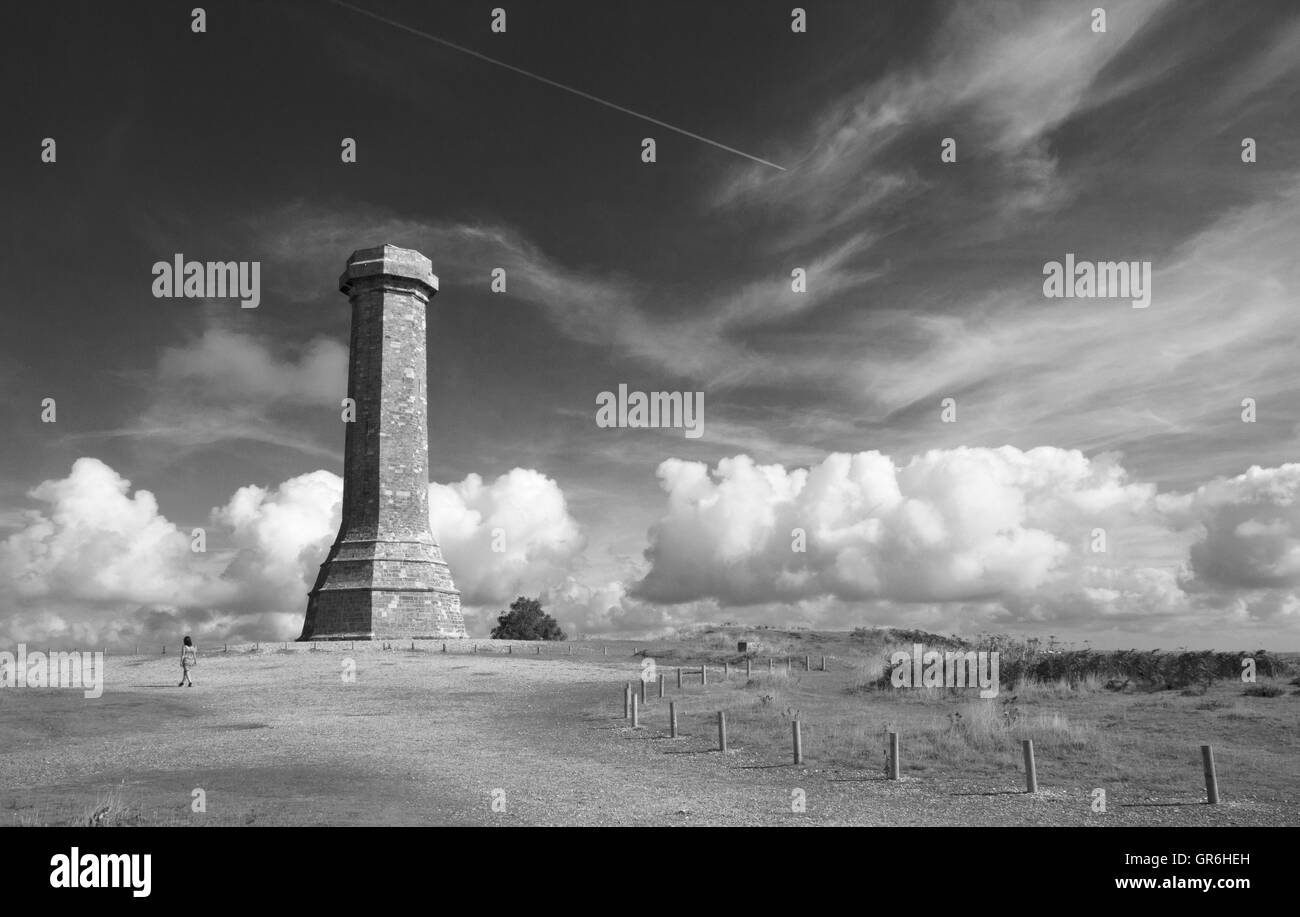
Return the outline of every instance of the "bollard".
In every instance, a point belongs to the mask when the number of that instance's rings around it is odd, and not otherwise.
[[[477,644],[472,645],[472,654],[476,654],[477,650]]]
[[[803,755],[801,733],[801,722],[796,718],[792,723],[793,757],[795,765],[802,765],[803,761]]]
[[[162,647],[162,655],[166,656],[166,649],[164,644]]]
[[[508,645],[507,650],[508,654],[511,655],[513,654],[513,647],[512,645]]]
[[[1036,793],[1038,789],[1036,770],[1032,740],[1027,739],[1022,742],[1026,777],[1027,793],[1032,794]]]
[[[751,668],[751,661],[747,659],[746,662],[746,676],[747,678],[751,676],[752,669]]]
[[[573,648],[572,644],[569,644],[568,649],[568,655],[572,656],[573,652]]]
[[[724,680],[729,679],[729,662],[724,662]]]
[[[536,648],[536,655],[540,655],[541,651],[541,647],[539,643]]]
[[[658,696],[661,700],[665,695],[665,677],[663,674],[659,674],[658,679]]]
[[[1212,747],[1208,745],[1201,746],[1208,805],[1215,805],[1219,803],[1219,798],[1217,778],[1213,756]]]
[[[441,652],[446,655],[447,650],[446,643],[444,642],[441,647]]]
[[[805,671],[811,671],[810,659],[810,655],[805,655]]]
[[[607,656],[607,647],[602,647],[602,654],[603,656]]]
[[[632,697],[631,718],[631,724],[633,728],[639,728],[639,709],[637,696],[634,693]]]
[[[826,671],[826,658],[823,654],[821,657],[821,663],[820,670],[824,672]]]
[[[701,671],[702,679],[702,685],[707,685],[707,665],[702,665]]]
[[[223,644],[223,653],[228,653],[228,642],[227,644]]]
[[[410,648],[411,652],[415,652],[415,642],[413,641],[412,640]]]
[[[773,658],[769,657],[769,674],[774,674],[774,662]]]
[[[674,739],[678,737],[678,724],[676,702],[670,700],[670,737]]]
[[[630,717],[632,691],[631,683],[629,682],[625,684],[624,697],[624,718],[626,719]]]
[[[720,751],[724,753],[728,752],[727,743],[727,737],[725,712],[719,710],[718,717],[718,724],[719,746]]]
[[[677,684],[677,688],[680,689],[682,688],[682,671],[681,667],[677,667],[676,670]]]
[[[640,700],[643,705],[646,700],[646,690],[647,692],[646,684],[647,684],[646,680],[643,676],[640,680]]]
[[[899,778],[900,763],[899,760],[899,738],[897,732],[889,732],[889,741],[888,779],[897,781]]]

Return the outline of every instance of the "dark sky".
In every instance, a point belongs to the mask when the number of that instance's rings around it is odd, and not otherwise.
[[[711,620],[1056,632],[1101,644],[1300,643],[1300,491],[1295,242],[1300,224],[1300,10],[1293,3],[1108,3],[1106,32],[1091,30],[1093,3],[806,2],[808,33],[790,31],[792,2],[356,2],[382,16],[785,167],[780,171],[327,2],[205,3],[207,32],[192,33],[189,3],[49,3],[6,11],[3,181],[7,333],[1,338],[0,597],[11,633],[123,638],[181,622],[210,634],[294,636],[305,586],[338,524],[332,479],[340,473],[348,311],[336,279],[351,251],[387,242],[423,251],[441,280],[429,336],[431,476],[445,498],[437,528],[469,605],[487,615],[521,591],[544,594],[561,619],[585,630],[640,632]],[[1042,266],[1069,251],[1084,259],[1152,262],[1153,301],[1044,299]],[[705,435],[596,427],[595,396],[624,383],[632,390],[705,392]],[[153,298],[151,265],[173,257],[261,262],[262,303]],[[484,552],[494,519],[518,544],[505,559]],[[194,526],[206,527],[209,552],[198,565],[182,551]],[[492,268],[507,269],[508,292],[489,291]],[[791,552],[792,528],[810,532],[808,552]],[[1087,547],[1098,526],[1111,538],[1101,557]],[[358,162],[340,162],[342,138],[357,140]],[[493,6],[506,8],[507,32],[489,30]],[[658,162],[641,162],[642,138],[656,138]],[[795,267],[808,270],[808,293],[789,289]],[[57,423],[40,422],[44,397],[57,399]],[[940,162],[942,138],[957,140],[957,162]],[[44,137],[57,140],[57,163],[40,162]],[[1259,161],[1242,163],[1242,138],[1256,140]],[[957,400],[957,423],[939,419],[946,397]],[[1240,419],[1246,397],[1259,404],[1254,425]]]

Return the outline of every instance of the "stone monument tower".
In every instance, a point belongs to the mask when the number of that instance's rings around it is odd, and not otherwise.
[[[429,260],[418,252],[387,245],[353,252],[340,279],[340,291],[349,297],[352,309],[348,393],[355,402],[356,419],[346,424],[342,525],[310,593],[301,640],[466,637],[459,595],[430,527],[428,497],[426,306],[439,287]]]

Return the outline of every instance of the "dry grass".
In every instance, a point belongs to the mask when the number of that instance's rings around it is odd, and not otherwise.
[[[774,804],[789,793],[792,721],[802,726],[804,761],[798,786],[814,787],[821,822],[854,824],[898,817],[917,823],[1007,823],[1023,818],[1061,824],[1089,818],[1086,792],[1105,786],[1126,823],[1167,823],[1198,818],[1191,808],[1121,808],[1130,800],[1196,800],[1201,793],[1198,744],[1213,744],[1228,807],[1214,815],[1263,823],[1295,823],[1300,806],[1300,737],[1294,728],[1300,699],[1243,696],[1241,684],[1215,684],[1202,695],[1107,689],[1095,682],[1023,684],[985,700],[974,690],[876,688],[882,660],[849,638],[810,632],[787,637],[791,646],[829,656],[828,671],[767,670],[765,654],[756,659],[751,678],[736,664],[725,682],[715,661],[734,654],[732,635],[722,632],[700,647],[684,641],[591,641],[570,658],[565,647],[546,646],[542,657],[483,640],[476,658],[463,642],[443,656],[435,645],[305,647],[273,645],[206,654],[198,689],[177,691],[175,657],[119,658],[110,666],[104,698],[93,702],[55,691],[15,695],[0,710],[7,754],[0,756],[0,809],[14,824],[564,824],[680,823],[682,810],[707,823],[785,823],[789,808]],[[980,790],[1018,784],[1021,740],[1034,740],[1042,786],[1071,799],[1052,815],[982,809]],[[667,703],[650,694],[639,731],[621,720],[621,685],[637,677],[646,656],[659,661],[680,712],[683,740],[667,742]],[[881,782],[889,731],[900,733],[906,794]],[[696,666],[710,661],[709,685],[688,678],[678,692],[672,665]],[[727,711],[732,757],[713,755],[718,710]],[[188,811],[192,787],[207,789],[209,812],[201,817]],[[504,815],[490,810],[490,792],[503,787],[512,806]],[[340,683],[342,657],[358,661],[357,683]]]

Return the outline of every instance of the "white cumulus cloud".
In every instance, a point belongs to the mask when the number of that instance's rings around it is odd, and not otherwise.
[[[11,640],[60,639],[91,643],[177,638],[183,632],[210,639],[293,639],[300,628],[308,593],[338,531],[341,517],[342,478],[324,470],[296,476],[270,488],[245,485],[210,513],[207,552],[192,551],[192,534],[165,518],[151,492],[137,488],[108,465],[94,458],[80,458],[65,478],[46,480],[28,493],[42,508],[25,511],[19,528],[0,543],[0,621]],[[521,593],[536,595],[565,580],[586,543],[557,482],[534,470],[517,468],[487,483],[477,473],[454,485],[430,484],[431,518],[466,604],[504,603]]]
[[[1127,521],[1148,510],[1156,489],[1152,485],[1130,482],[1114,457],[1088,458],[1078,451],[1043,447],[1026,451],[1004,447],[933,450],[901,464],[880,453],[834,454],[809,469],[757,465],[745,455],[723,460],[712,470],[701,463],[670,459],[659,466],[661,484],[668,494],[668,510],[652,529],[646,556],[653,566],[632,593],[644,599],[678,602],[709,598],[736,605],[827,596],[843,599],[884,599],[915,602],[973,601],[1034,592],[1064,577],[1069,558],[1081,555],[1095,526]]]
[[[564,494],[556,482],[535,470],[516,468],[487,484],[478,474],[470,474],[462,482],[445,485],[431,482],[429,490],[430,517],[465,604],[506,603],[522,593],[533,595],[554,582],[563,580],[564,574],[586,545],[576,521],[569,514]]]

